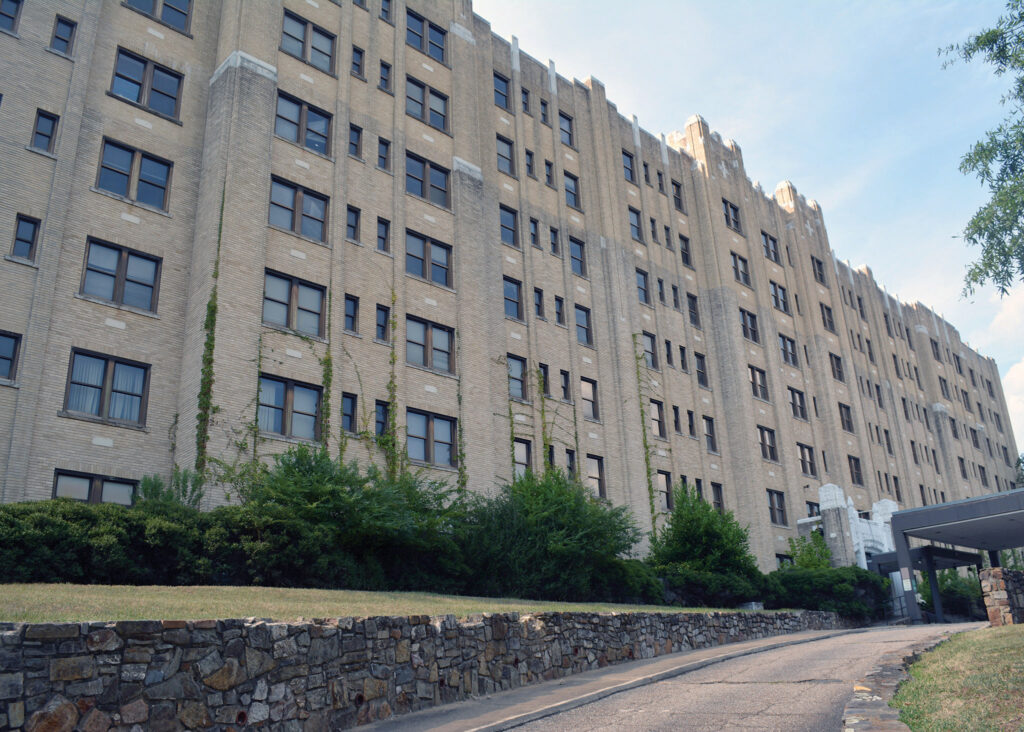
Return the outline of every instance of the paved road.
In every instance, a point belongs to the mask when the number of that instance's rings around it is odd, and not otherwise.
[[[840,730],[843,707],[852,695],[852,683],[868,674],[882,655],[949,632],[951,626],[918,626],[880,629],[785,647],[730,660],[609,697],[517,728],[525,732],[573,732],[641,730],[722,730],[741,729],[807,731]]]

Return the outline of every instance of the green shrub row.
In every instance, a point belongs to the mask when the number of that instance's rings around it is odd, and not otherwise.
[[[675,493],[675,506],[663,529],[652,536],[648,560],[629,558],[643,535],[628,510],[594,497],[579,481],[556,470],[527,474],[486,497],[406,472],[393,475],[331,459],[326,452],[299,446],[276,458],[273,466],[251,465],[225,478],[241,502],[205,512],[196,509],[202,492],[193,475],[175,474],[166,489],[160,479],[147,479],[136,506],[91,505],[63,499],[0,506],[0,581],[180,585],[219,584],[378,590],[411,590],[571,601],[604,601],[730,607],[755,599],[768,606],[832,610],[861,620],[879,616],[887,596],[882,579],[858,569],[789,569],[762,575],[750,551],[746,532],[729,513],[718,512],[685,487]]]

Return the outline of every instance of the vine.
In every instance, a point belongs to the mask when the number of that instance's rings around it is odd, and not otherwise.
[[[651,448],[647,432],[647,421],[644,409],[641,363],[643,363],[644,356],[638,342],[638,334],[633,333],[632,337],[634,348],[634,360],[636,376],[638,403],[644,458],[645,462],[647,486],[651,519],[652,530],[656,530],[656,522],[657,516],[654,484],[652,471]]]
[[[207,305],[203,328],[205,333],[205,338],[201,362],[201,374],[196,422],[196,447],[195,470],[201,474],[205,474],[207,463],[207,452],[211,417],[218,411],[212,401],[212,391],[214,380],[214,358],[215,332],[218,308],[218,284],[220,257],[223,228],[226,188],[226,182],[222,187],[215,258],[212,275],[213,283]]]
[[[463,402],[462,381],[461,374],[456,383],[456,391],[458,412],[457,429],[457,485],[460,492],[465,491],[468,485],[468,470],[466,466],[466,452],[464,430],[464,414],[462,408]],[[461,364],[461,338],[456,338],[455,343],[457,364]]]
[[[398,323],[396,310],[397,296],[396,289],[392,287],[390,301],[391,305],[389,323],[391,337],[390,341],[389,364],[389,377],[386,387],[387,394],[388,414],[387,423],[383,434],[375,435],[376,443],[384,454],[385,466],[385,472],[389,479],[394,480],[406,469],[408,456],[400,451],[398,429],[397,398],[397,357],[396,336]]]
[[[540,404],[541,430],[542,439],[544,472],[546,473],[554,467],[551,460],[551,454],[550,446],[552,443],[547,421],[546,417],[547,383],[543,373],[538,366],[535,374],[537,381],[537,391]]]
[[[330,417],[331,389],[333,381],[333,362],[329,342],[325,347],[325,355],[318,360],[322,368],[322,401],[320,413],[320,432],[323,445],[329,449],[330,429]],[[332,307],[332,295],[329,289],[328,298],[326,328],[325,333],[330,334]]]

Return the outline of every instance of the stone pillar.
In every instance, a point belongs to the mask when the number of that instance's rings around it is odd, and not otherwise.
[[[992,627],[1024,623],[1024,571],[1014,570],[998,567],[980,570],[979,576],[987,614]]]

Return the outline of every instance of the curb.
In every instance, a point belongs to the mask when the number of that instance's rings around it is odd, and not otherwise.
[[[902,683],[910,678],[909,666],[919,659],[922,654],[945,642],[955,635],[966,631],[950,631],[941,637],[921,642],[903,650],[883,655],[877,668],[854,685],[854,692],[843,711],[843,732],[859,732],[863,730],[880,731],[901,731],[911,729],[899,720],[900,710],[890,707],[889,703]]]
[[[866,632],[873,629],[869,627],[837,631],[811,638],[783,641],[755,648],[723,653],[717,656],[681,664],[671,669],[646,676],[589,693],[523,714],[515,715],[483,726],[466,728],[465,732],[498,732],[510,729],[541,719],[580,707],[616,694],[672,678],[716,664],[745,656],[789,646],[818,641],[844,635]]]

